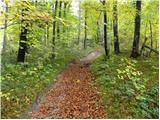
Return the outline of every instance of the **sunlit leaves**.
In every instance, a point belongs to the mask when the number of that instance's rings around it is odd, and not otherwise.
[[[116,56],[112,55],[112,57],[108,60],[106,62],[102,56],[92,63],[91,68],[92,72],[95,74],[97,79],[96,82],[99,87],[100,90],[100,94],[104,97],[103,101],[107,107],[107,112],[110,113],[110,118],[158,118],[158,86],[158,82],[156,76],[156,75],[152,73],[155,71],[158,76],[158,70],[157,73],[155,68],[151,69],[154,64],[158,65],[157,62],[155,64],[156,59],[151,58],[150,60],[133,60],[127,57],[123,54],[119,56]]]

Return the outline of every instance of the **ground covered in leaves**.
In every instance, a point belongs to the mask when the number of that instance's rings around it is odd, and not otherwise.
[[[91,61],[87,60],[98,55],[97,50],[94,55],[94,53],[92,53],[87,57],[83,59],[80,60],[82,61],[75,62],[70,64],[58,78],[57,82],[52,86],[51,87],[43,97],[38,104],[36,109],[32,110],[29,114],[29,118],[40,118],[38,119],[46,118],[50,119],[57,118],[57,119],[62,118],[60,119],[67,118],[80,118],[78,119],[84,118],[82,119],[89,118],[107,118],[104,106],[102,104],[101,98],[97,93],[96,87],[94,87],[92,83],[93,79],[89,69],[90,62]]]

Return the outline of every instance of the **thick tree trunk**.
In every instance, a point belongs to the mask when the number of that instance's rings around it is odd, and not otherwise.
[[[21,24],[22,24],[20,36],[19,47],[17,59],[17,62],[24,62],[25,60],[25,56],[27,49],[27,32],[28,30],[27,29],[28,25],[24,22],[26,22],[23,18]],[[25,11],[27,11],[27,9],[23,9],[22,12],[22,16],[26,16],[24,12]]]
[[[27,49],[27,44],[25,43],[27,40],[26,33],[27,35],[27,29],[23,27],[21,31],[20,38],[19,47],[17,59],[17,62],[24,62],[25,60],[25,56]]]
[[[87,44],[87,10],[85,10],[85,29],[83,30],[85,30],[84,43],[84,49],[88,48],[87,47],[86,42]]]
[[[58,0],[56,0],[55,4],[54,13],[53,20],[54,18],[53,23],[53,27],[52,40],[52,48],[53,52],[52,56],[54,59],[55,55],[54,51],[55,49],[55,39],[56,35],[55,37],[56,29],[56,16],[58,5]]]
[[[7,33],[8,21],[8,3],[6,1],[5,14],[5,19],[4,28],[4,32],[3,45],[3,49],[5,52],[7,40],[7,35],[6,31]]]
[[[57,39],[61,40],[60,39],[60,21],[58,21],[57,32]],[[62,5],[62,1],[60,1],[59,8],[59,13],[58,17],[61,18],[61,11]]]
[[[118,29],[118,21],[117,8],[117,1],[118,0],[114,1],[113,10],[113,26],[114,40],[114,50],[115,54],[119,54],[120,53],[119,42]]]
[[[136,8],[138,12],[135,19],[135,25],[134,38],[132,50],[131,57],[136,58],[139,56],[140,56],[139,51],[139,45],[140,31],[140,19],[141,5],[141,1],[137,0],[136,3]]]
[[[109,52],[107,44],[107,14],[105,4],[105,0],[102,2],[102,3],[104,7],[103,14],[104,12],[104,43],[105,53],[107,57],[109,54]]]

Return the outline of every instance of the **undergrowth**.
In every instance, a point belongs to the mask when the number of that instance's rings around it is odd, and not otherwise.
[[[106,106],[106,111],[108,115],[109,118],[158,118],[159,116],[159,89],[158,84],[159,86],[158,79],[158,59],[157,57],[153,57],[145,59],[141,57],[139,59],[135,60],[131,59],[127,56],[123,54],[119,55],[112,55],[109,60],[105,60],[105,58],[103,55],[92,63],[91,67],[91,71],[92,71],[96,78],[96,85],[97,85],[99,89],[99,93],[103,98],[104,105]]]
[[[25,63],[23,64],[17,64],[16,61],[16,56],[17,52],[14,50],[8,50],[2,54],[2,62],[1,83],[1,101],[2,105],[1,106],[1,110],[2,114],[1,117],[6,119],[9,118],[20,118],[23,113],[32,105],[38,95],[44,90],[51,84],[55,82],[56,80],[57,75],[66,67],[69,62],[78,59],[86,54],[93,49],[89,48],[83,51],[78,49],[68,48],[66,47],[62,49],[57,49],[55,60],[50,57],[51,56],[49,52],[48,47],[41,49],[30,49],[30,51],[27,55],[26,58],[27,58]]]

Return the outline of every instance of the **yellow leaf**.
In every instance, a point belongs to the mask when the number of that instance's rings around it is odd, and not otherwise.
[[[80,83],[80,80],[75,81],[78,83]]]

